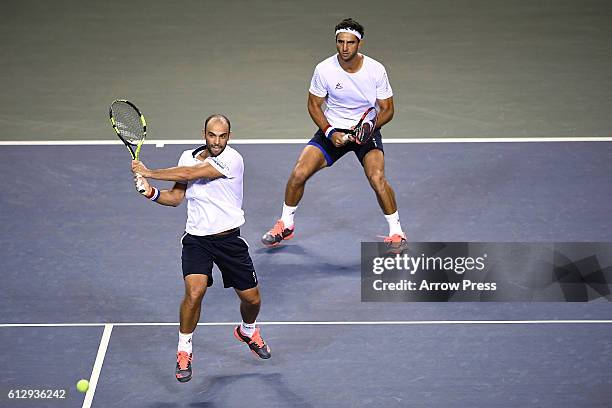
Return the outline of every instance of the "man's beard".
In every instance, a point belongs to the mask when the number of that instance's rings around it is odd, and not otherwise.
[[[222,148],[220,152],[216,154],[212,151],[210,146],[208,145],[206,145],[206,148],[208,152],[210,157],[215,157],[219,155],[224,151],[225,147],[223,148]]]

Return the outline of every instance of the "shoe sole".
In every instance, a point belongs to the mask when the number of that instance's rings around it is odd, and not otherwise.
[[[269,244],[265,242],[262,240],[262,244],[267,247],[270,248],[272,248],[280,245],[283,241],[292,239],[294,237],[294,233],[293,233],[288,236],[284,238],[280,241],[272,244]]]
[[[183,383],[187,382],[191,380],[191,376],[184,378],[178,378],[177,376],[177,381]]]
[[[402,248],[391,248],[387,249],[387,253],[390,254],[400,254],[409,253],[410,248],[407,246],[406,246]]]

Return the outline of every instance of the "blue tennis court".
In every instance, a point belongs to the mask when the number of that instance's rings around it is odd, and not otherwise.
[[[360,302],[359,242],[375,240],[385,225],[376,215],[378,208],[355,158],[347,158],[312,179],[300,209],[295,239],[279,248],[264,249],[257,240],[277,215],[285,174],[267,172],[266,153],[275,151],[279,168],[289,169],[302,144],[234,144],[245,158],[245,208],[247,220],[241,234],[248,240],[261,285],[263,305],[259,320],[274,357],[261,362],[231,336],[232,326],[240,318],[234,293],[214,285],[205,296],[201,323],[194,337],[194,378],[189,384],[177,384],[173,377],[177,313],[183,290],[180,271],[180,238],[184,225],[185,208],[163,208],[140,198],[133,186],[123,146],[2,146],[0,171],[10,180],[2,197],[2,328],[3,406],[15,406],[6,397],[9,389],[66,389],[66,400],[18,401],[23,406],[83,406],[83,396],[74,390],[75,381],[97,371],[97,384],[90,406],[200,406],[237,406],[248,393],[250,402],[266,406],[605,406],[610,397],[611,325],[608,299],[584,303],[366,303]],[[612,145],[607,142],[521,143],[388,143],[387,152],[388,177],[398,186],[398,201],[411,239],[421,241],[441,240],[510,242],[559,240],[572,241],[611,241],[607,219],[612,191],[607,179]],[[142,152],[150,166],[171,166],[186,145],[148,146]]]

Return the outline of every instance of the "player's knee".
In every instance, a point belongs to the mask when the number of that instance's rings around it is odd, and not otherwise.
[[[259,291],[253,291],[253,293],[249,293],[248,295],[244,294],[241,297],[242,302],[249,306],[254,307],[259,307],[261,303],[261,299],[260,296]]]
[[[385,189],[387,184],[386,179],[383,172],[379,171],[375,172],[370,173],[372,174],[368,174],[368,179],[370,184],[374,190],[379,191],[383,190]]]
[[[296,167],[292,172],[289,180],[289,184],[296,187],[304,185],[307,180],[309,176],[308,172],[303,169],[304,168]]]
[[[259,307],[261,304],[261,300],[259,294],[256,294],[256,295],[248,297],[249,298],[244,299],[244,302],[253,307]]]
[[[188,288],[185,293],[185,300],[188,304],[193,305],[197,305],[197,304],[201,303],[203,297],[205,292],[205,289],[199,288]]]

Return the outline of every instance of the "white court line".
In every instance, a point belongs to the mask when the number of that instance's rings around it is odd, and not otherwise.
[[[384,144],[409,144],[432,143],[520,143],[543,142],[612,142],[612,137],[499,137],[494,137],[492,138],[388,138],[384,139]],[[120,145],[123,143],[119,140],[73,140],[41,141],[24,141],[14,140],[12,141],[0,141],[0,146],[48,146],[71,145]],[[309,139],[232,139],[230,144],[305,144]],[[151,145],[155,144],[158,148],[166,145],[196,145],[202,141],[198,139],[185,139],[183,140],[149,140],[145,143]]]
[[[579,319],[575,320],[425,320],[403,321],[281,321],[259,322],[256,324],[261,325],[298,326],[302,325],[306,326],[317,325],[329,326],[334,325],[483,325],[534,324],[612,324],[612,320],[591,319],[587,320],[582,320]],[[107,327],[120,326],[118,327],[135,326],[178,326],[178,322],[162,322],[158,323],[146,322],[139,323],[125,322],[119,322],[117,323],[17,323],[0,324],[0,328],[21,327],[96,327],[105,326],[105,332]],[[231,326],[239,324],[239,322],[199,322],[198,326]]]
[[[110,339],[113,327],[113,324],[104,324],[104,329],[95,361],[90,379],[89,380],[89,388],[86,393],[82,408],[90,408],[93,400],[97,384],[104,360],[107,349]]]

